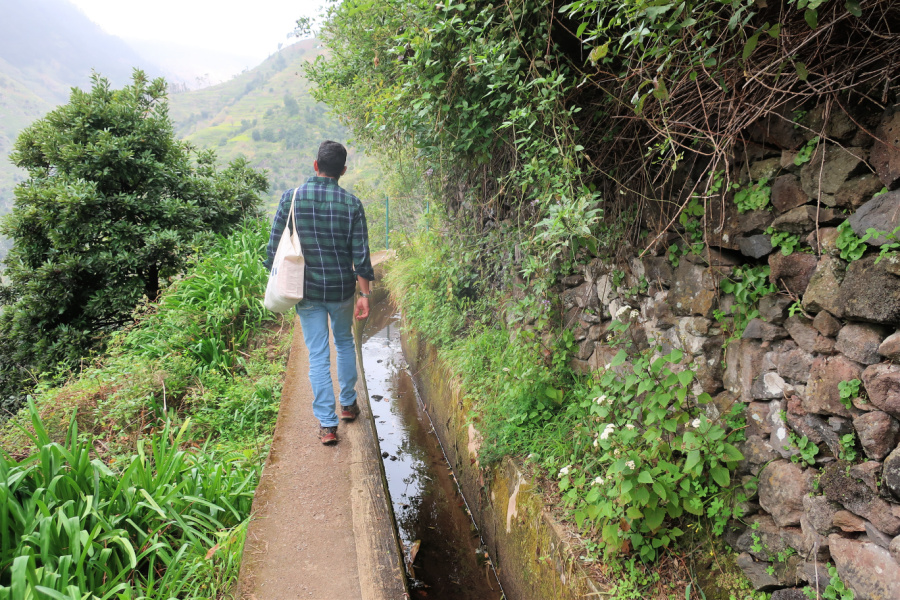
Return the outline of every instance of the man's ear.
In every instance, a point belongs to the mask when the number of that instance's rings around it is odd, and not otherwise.
[[[346,165],[342,170],[341,175],[342,176],[346,173],[347,169]]]

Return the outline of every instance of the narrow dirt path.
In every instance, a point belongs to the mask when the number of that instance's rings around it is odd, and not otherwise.
[[[406,597],[405,580],[379,449],[363,373],[357,386],[361,414],[355,422],[338,426],[339,444],[328,448],[318,441],[318,424],[311,411],[312,392],[308,377],[308,357],[299,322],[296,318],[291,350],[273,442],[253,503],[254,518],[248,530],[238,586],[238,598],[250,600],[326,599],[331,600],[400,600]],[[332,345],[332,374],[336,373],[334,349]]]

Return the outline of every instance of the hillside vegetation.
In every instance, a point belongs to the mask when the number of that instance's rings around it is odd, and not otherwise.
[[[170,113],[178,136],[198,146],[214,148],[221,160],[228,161],[244,156],[252,167],[268,170],[269,182],[269,206],[271,210],[284,191],[298,185],[305,177],[313,175],[312,164],[319,143],[326,138],[346,143],[348,134],[328,107],[316,101],[310,94],[310,85],[305,76],[304,65],[324,52],[316,40],[307,40],[285,47],[256,67],[225,83],[200,90],[172,94],[170,98]],[[376,173],[364,156],[351,148],[348,160],[348,173],[342,180],[342,186],[351,188],[362,179],[373,179]]]
[[[330,51],[309,68],[316,96],[334,107],[357,138],[379,153],[419,164],[428,180],[388,175],[389,180],[406,181],[411,212],[423,212],[421,190],[443,218],[401,250],[390,279],[409,325],[437,347],[472,398],[472,422],[485,437],[478,458],[489,464],[512,454],[533,463],[547,494],[582,537],[587,561],[604,561],[599,575],[615,598],[705,598],[695,573],[736,583],[726,591],[709,581],[709,598],[766,598],[724,572],[717,538],[745,516],[746,500],[755,494],[753,477],[738,484],[747,419],[741,402],[711,406],[723,385],[704,381],[724,360],[702,361],[637,323],[642,318],[660,319],[660,331],[673,326],[646,296],[652,274],[637,257],[651,257],[668,269],[725,261],[724,214],[764,207],[768,201],[766,180],[746,165],[754,158],[767,156],[775,170],[808,162],[816,144],[830,134],[829,115],[889,112],[898,100],[899,7],[889,0],[679,1],[577,0],[562,4],[526,0],[458,2],[347,0],[331,8],[321,35]],[[772,292],[767,264],[735,268],[712,297],[732,295],[733,305],[706,315],[717,330],[739,338],[760,297]],[[801,140],[800,144],[765,147],[776,132]],[[700,555],[714,557],[715,573],[702,561]]]

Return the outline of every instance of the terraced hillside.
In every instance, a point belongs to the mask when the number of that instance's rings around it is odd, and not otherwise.
[[[294,186],[302,178],[312,174],[312,161],[319,142],[328,139],[346,142],[347,133],[327,107],[316,102],[309,93],[310,84],[303,75],[302,65],[323,51],[315,40],[307,40],[285,47],[256,67],[225,83],[200,90],[174,94],[170,97],[170,113],[179,136],[199,146],[215,149],[221,161],[228,161],[243,155],[255,167],[268,169],[269,173],[270,209],[284,190]],[[376,174],[369,160],[351,148],[348,173],[341,183],[350,188],[364,178],[371,181]]]

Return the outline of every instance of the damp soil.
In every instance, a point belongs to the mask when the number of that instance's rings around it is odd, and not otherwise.
[[[400,539],[404,549],[412,597],[428,598],[434,600],[500,600],[503,595],[487,554],[427,415],[417,394],[400,346],[399,313],[386,301],[375,307],[364,330],[362,353],[371,407],[375,420]]]

